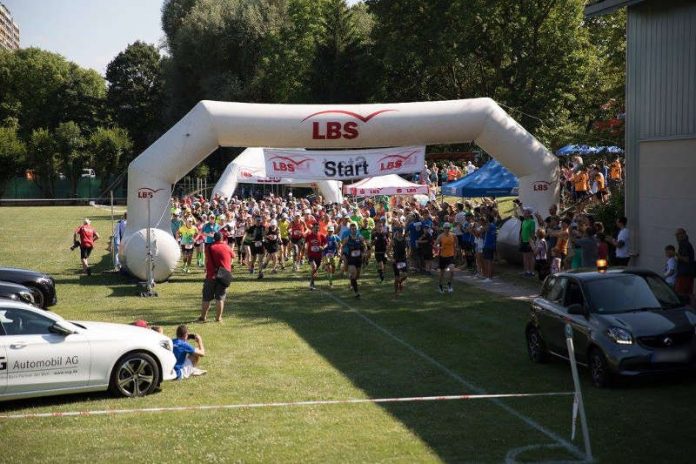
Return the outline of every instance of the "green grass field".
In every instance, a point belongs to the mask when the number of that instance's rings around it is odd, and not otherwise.
[[[105,272],[112,266],[103,240],[92,255],[96,273],[90,278],[79,274],[78,252],[68,252],[72,230],[84,216],[91,217],[97,230],[106,238],[111,224],[108,212],[87,207],[0,208],[0,265],[39,269],[55,276],[60,304],[51,309],[69,319],[129,322],[141,318],[163,326],[169,335],[179,323],[188,323],[204,338],[208,355],[202,363],[209,375],[180,382],[165,382],[161,392],[139,399],[116,399],[104,394],[78,395],[0,403],[0,415],[117,409],[443,395],[470,393],[518,393],[571,391],[570,367],[558,361],[541,367],[528,362],[524,338],[527,304],[502,298],[456,283],[454,295],[438,295],[431,277],[411,277],[400,300],[392,298],[390,284],[379,285],[371,268],[364,276],[361,301],[351,298],[346,280],[335,281],[333,290],[320,280],[318,293],[307,290],[306,274],[282,273],[259,281],[240,271],[230,289],[225,324],[193,324],[199,309],[202,272],[175,274],[169,283],[158,286],[159,298],[137,298],[135,285],[126,278]],[[505,462],[566,461],[578,460],[570,451],[571,397],[540,397],[520,399],[318,405],[48,418],[0,419],[0,462],[222,462]],[[693,462],[696,426],[691,409],[696,404],[692,379],[632,383],[609,391],[591,388],[586,372],[581,371],[594,454],[599,462]],[[582,450],[580,435],[572,444]]]

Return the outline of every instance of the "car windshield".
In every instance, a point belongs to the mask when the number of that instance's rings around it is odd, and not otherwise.
[[[631,274],[624,274],[607,278],[599,279],[587,282],[586,286],[589,298],[592,303],[593,309],[596,313],[609,314],[654,309],[661,309],[672,306],[660,301],[646,279],[642,276]]]

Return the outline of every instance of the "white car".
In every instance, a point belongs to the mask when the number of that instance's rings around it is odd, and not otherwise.
[[[152,330],[130,325],[95,322],[68,322],[55,313],[39,309],[24,303],[0,300],[0,401],[32,397],[105,390],[109,390],[116,395],[130,397],[147,395],[155,390],[163,380],[173,380],[176,376],[174,369],[175,360],[170,339]]]

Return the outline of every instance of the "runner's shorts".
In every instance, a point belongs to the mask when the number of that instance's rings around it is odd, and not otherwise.
[[[444,257],[440,256],[439,259],[439,269],[444,270],[446,269],[453,264],[454,258],[452,257]]]

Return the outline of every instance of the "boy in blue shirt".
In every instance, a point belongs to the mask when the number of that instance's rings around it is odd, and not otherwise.
[[[206,374],[208,372],[197,367],[201,357],[205,356],[205,351],[202,339],[198,334],[189,333],[187,326],[183,324],[177,327],[176,337],[173,341],[173,352],[176,358],[176,363],[174,367],[177,375],[177,380],[182,380],[192,376],[198,376]],[[194,340],[198,348],[195,348],[186,340]]]

